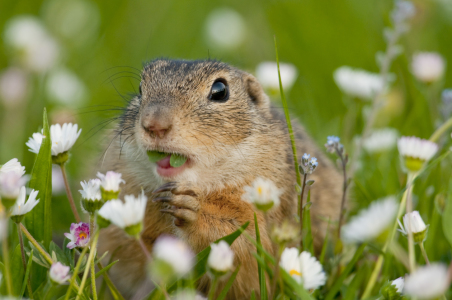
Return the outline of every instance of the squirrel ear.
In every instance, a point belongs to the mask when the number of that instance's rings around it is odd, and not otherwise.
[[[246,90],[251,100],[254,104],[260,108],[265,108],[270,107],[270,99],[265,93],[262,87],[255,77],[249,74],[246,74],[244,81]]]

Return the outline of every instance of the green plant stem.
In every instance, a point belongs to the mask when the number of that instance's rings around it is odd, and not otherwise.
[[[88,259],[82,279],[78,293],[76,297],[76,300],[79,300],[80,297],[83,292],[84,286],[86,282],[87,278],[90,269],[89,265],[90,266],[94,258],[96,250],[97,242],[99,236],[99,232],[96,232],[94,236],[94,240],[92,242],[90,252]]]
[[[430,265],[430,263],[425,249],[423,241],[422,243],[419,243],[419,246],[421,250],[422,254],[427,265]]]
[[[433,133],[429,140],[433,142],[437,142],[442,135],[450,128],[452,127],[452,117],[451,117]]]
[[[45,251],[33,237],[21,222],[20,224],[20,228],[27,238],[35,247],[39,252],[46,260],[51,266],[54,263],[52,259],[49,254]]]
[[[301,191],[299,207],[299,211],[300,227],[300,232],[303,237],[303,200],[304,194],[306,187],[307,176],[306,172],[303,176],[302,191]],[[303,249],[303,238],[301,238],[300,245],[300,249]]]
[[[22,259],[24,270],[24,272],[27,272],[27,263],[25,253],[24,245],[23,240],[22,233],[20,229],[20,223],[16,223],[17,229],[20,245]],[[31,299],[33,299],[33,292],[32,292],[30,279],[28,277],[27,284],[28,292],[30,300]]]
[[[208,297],[209,300],[213,300],[215,299],[215,295],[217,288],[218,283],[218,279],[216,275],[213,280],[212,285],[211,285]]]
[[[276,59],[278,72],[278,75],[279,83],[282,105],[283,103],[284,112],[288,128],[289,135],[291,143],[293,153],[295,169],[297,182],[298,186],[301,186],[301,177],[299,169],[295,139],[292,126],[287,103],[283,89],[280,72],[279,59],[276,39],[276,35],[274,38]],[[301,204],[301,199],[300,202]]]
[[[66,172],[65,164],[63,163],[64,164],[60,164],[61,169],[64,181],[66,191],[68,199],[70,205],[77,223],[81,222],[81,219],[79,215],[76,207],[74,201],[69,185]]]
[[[70,295],[74,286],[77,286],[76,279],[78,277],[78,273],[84,256],[88,250],[88,247],[85,247],[81,253],[77,262],[76,266],[75,266],[73,274],[71,278],[69,287],[67,292],[66,293],[64,300],[69,300]]]
[[[9,254],[7,238],[5,237],[2,242],[2,246],[3,256],[5,271],[6,286],[8,295],[12,296],[12,286],[11,275],[10,270],[11,272],[10,265]]]
[[[281,257],[282,252],[284,248],[283,245],[279,245],[279,248],[277,254],[275,266],[274,275],[272,280],[271,289],[271,295],[270,299],[275,299],[276,294],[277,282],[279,281],[280,273],[280,267],[279,265]]]
[[[106,283],[112,293],[114,298],[116,299],[125,300],[113,283],[110,278],[107,271],[103,275],[105,283]],[[101,270],[104,268],[101,262],[98,262],[97,267]]]
[[[343,151],[341,154],[338,149],[336,149],[337,155],[340,157],[342,166],[343,176],[343,190],[341,202],[340,216],[338,225],[338,229],[337,234],[338,240],[340,240],[341,234],[341,229],[343,221],[345,209],[346,196],[347,192],[348,184],[347,174],[346,167],[348,161],[348,157],[346,154],[344,158]]]
[[[412,174],[412,178],[408,177],[407,187],[402,197],[397,214],[397,217],[394,223],[393,227],[387,240],[386,241],[384,246],[382,250],[382,254],[379,255],[376,263],[369,279],[366,287],[361,299],[365,299],[369,297],[371,293],[381,270],[384,258],[389,246],[392,242],[395,236],[397,230],[398,224],[397,220],[403,215],[404,209],[406,205],[407,198],[409,191],[414,186],[410,182],[414,181],[414,179],[417,174]]]
[[[148,262],[150,262],[152,258],[148,250],[145,245],[143,240],[142,239],[140,235],[138,238],[137,236],[137,240],[141,247],[143,251],[147,258]]]
[[[96,280],[95,273],[94,258],[91,262],[90,266],[91,272],[91,283],[93,299],[96,300],[97,300]],[[94,231],[95,233],[95,213],[93,213],[89,215],[90,221],[90,233],[91,235]],[[95,251],[95,247],[93,244],[93,240],[91,240],[91,251]]]
[[[407,230],[408,238],[408,251],[409,259],[410,271],[411,273],[415,271],[416,266],[415,259],[415,254],[414,239],[413,234],[411,230],[412,226],[411,225],[411,218],[408,218],[408,223],[407,225],[410,230]],[[407,185],[406,208],[406,213],[410,215],[413,209],[411,193],[412,189],[412,180],[414,177],[411,171],[408,175]]]

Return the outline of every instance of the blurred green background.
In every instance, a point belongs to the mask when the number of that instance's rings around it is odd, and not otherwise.
[[[68,166],[74,193],[78,199],[79,182],[92,176],[106,140],[104,132],[115,124],[107,122],[121,113],[110,106],[125,106],[127,97],[138,90],[139,82],[134,74],[148,61],[158,57],[194,59],[216,58],[253,73],[257,65],[263,61],[275,61],[273,36],[277,38],[281,61],[294,64],[298,70],[298,76],[294,86],[286,91],[292,115],[300,120],[320,145],[324,144],[328,135],[340,135],[346,148],[351,150],[356,136],[362,131],[362,112],[370,106],[362,101],[344,97],[333,80],[333,71],[344,64],[377,73],[376,52],[385,50],[383,31],[390,23],[389,15],[394,3],[389,0],[332,0],[268,1],[146,1],[142,0],[126,1],[53,0],[39,1],[12,1],[0,0],[0,30],[3,39],[0,48],[0,74],[17,67],[25,76],[25,94],[14,101],[0,100],[0,164],[16,156],[30,173],[35,156],[28,151],[25,142],[42,125],[42,110],[46,107],[52,122],[76,122],[84,130],[72,152],[72,159]],[[443,88],[452,87],[452,72],[448,68],[443,79],[434,88],[419,83],[410,72],[411,56],[418,51],[434,51],[440,53],[447,62],[452,62],[452,2],[448,0],[414,1],[417,11],[415,17],[410,21],[411,29],[401,40],[404,51],[395,61],[391,69],[395,79],[388,94],[388,100],[378,116],[376,127],[395,127],[401,135],[415,135],[427,139],[442,121],[440,95]],[[350,195],[354,209],[368,205],[371,200],[388,195],[400,193],[406,180],[398,164],[397,149],[381,154],[363,153],[362,168],[356,174]],[[49,69],[36,71],[24,69],[23,55],[8,47],[8,37],[5,32],[11,22],[22,16],[34,17],[40,22],[54,42],[49,51],[41,53],[40,59],[53,52]],[[447,159],[426,174],[415,190],[415,199],[426,223],[442,210],[435,210],[435,198],[448,190],[451,162]],[[54,204],[56,232],[68,231],[71,213],[65,195],[56,191]],[[426,247],[436,247],[445,251],[432,251],[432,261],[450,254],[447,242],[435,240],[433,236]],[[211,25],[226,11],[230,17],[221,24]],[[437,226],[431,235],[442,238],[441,228]],[[449,138],[441,141],[448,148]]]

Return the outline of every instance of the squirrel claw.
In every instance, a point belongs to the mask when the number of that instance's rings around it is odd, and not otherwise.
[[[157,194],[158,193],[170,191],[174,190],[177,186],[178,183],[176,182],[169,182],[164,184],[152,192],[153,194]]]
[[[158,197],[152,200],[154,202],[168,202],[172,200],[172,197],[168,196],[163,196],[165,197]]]

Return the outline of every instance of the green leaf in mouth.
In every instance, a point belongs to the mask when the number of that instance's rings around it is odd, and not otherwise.
[[[173,167],[179,167],[183,165],[187,160],[187,158],[178,154],[172,154],[170,160],[170,165]]]
[[[148,157],[151,162],[155,163],[161,160],[169,155],[170,154],[162,152],[156,151],[147,151],[147,153]]]

